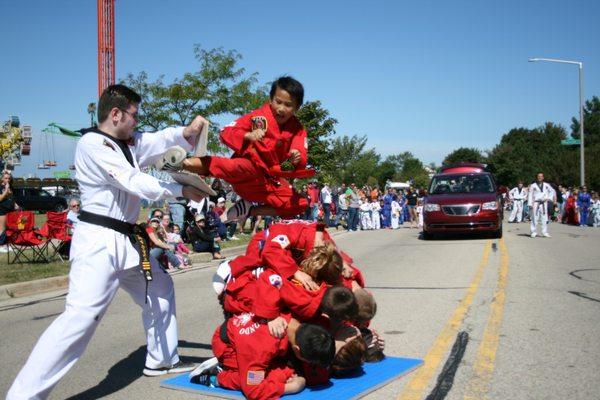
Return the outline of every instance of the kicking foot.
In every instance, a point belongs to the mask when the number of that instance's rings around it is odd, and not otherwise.
[[[167,374],[173,374],[187,372],[194,370],[196,368],[196,364],[189,362],[178,361],[179,362],[169,367],[152,368],[146,367],[143,370],[143,374],[150,377],[159,376]]]
[[[546,233],[545,233],[541,236],[548,238],[552,237],[551,236],[550,234]]]
[[[228,261],[223,261],[218,267],[214,275],[212,280],[213,288],[217,295],[220,295],[224,290],[227,284],[231,278],[231,268]]]
[[[252,203],[246,200],[242,199],[234,204],[227,212],[227,221],[229,222],[236,221],[240,219],[244,219],[248,217],[252,208]]]
[[[533,238],[537,237],[537,233],[534,232],[530,234],[531,238]]]
[[[160,171],[181,171],[183,163],[187,156],[187,152],[183,148],[179,146],[175,146],[168,149],[165,153],[155,164],[155,168]]]

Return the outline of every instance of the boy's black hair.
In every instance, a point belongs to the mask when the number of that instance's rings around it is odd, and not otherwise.
[[[358,306],[356,298],[351,290],[343,286],[334,286],[327,289],[320,304],[320,312],[326,314],[331,318],[343,320],[352,320],[358,315]]]
[[[273,99],[277,89],[285,90],[296,102],[297,107],[299,107],[303,104],[304,90],[303,86],[300,82],[293,78],[289,76],[282,76],[272,83],[270,94],[270,99]]]
[[[304,359],[310,363],[326,366],[331,363],[335,356],[335,341],[329,332],[320,326],[304,323],[299,326],[296,332],[295,338],[301,355]]]
[[[117,108],[125,112],[129,106],[133,104],[138,104],[142,101],[140,95],[125,85],[115,84],[117,85],[110,85],[105,89],[100,97],[98,104],[98,122],[101,123],[105,121],[108,117],[110,112],[113,108]]]

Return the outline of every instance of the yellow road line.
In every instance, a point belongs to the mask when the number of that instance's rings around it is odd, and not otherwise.
[[[424,364],[419,368],[405,387],[398,400],[421,400],[425,390],[456,335],[479,287],[485,268],[488,263],[492,240],[488,240],[485,245],[484,251],[476,273],[465,295],[440,333],[424,359]]]
[[[505,302],[505,292],[509,267],[509,258],[507,248],[502,238],[499,244],[501,255],[501,262],[497,284],[492,303],[490,315],[484,331],[482,341],[479,347],[474,366],[474,374],[467,384],[464,400],[485,399],[490,389],[490,384],[493,374],[497,350],[499,342],[500,327],[502,322]]]

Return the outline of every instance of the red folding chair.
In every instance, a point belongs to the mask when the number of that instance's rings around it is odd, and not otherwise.
[[[63,261],[68,258],[68,254],[64,259],[61,250],[71,242],[71,237],[69,234],[69,227],[67,219],[67,212],[47,212],[47,221],[37,233],[43,236],[47,240],[42,250],[46,253],[47,259],[50,260],[57,256]]]
[[[8,252],[8,264],[28,262],[49,262],[43,250],[47,241],[39,237],[34,228],[35,224],[35,214],[31,211],[13,211],[6,214],[6,229]],[[13,253],[13,258],[11,261],[11,253]],[[29,249],[31,253],[26,252]]]

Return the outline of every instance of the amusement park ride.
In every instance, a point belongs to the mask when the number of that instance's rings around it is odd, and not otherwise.
[[[107,86],[115,83],[115,0],[97,0],[98,36],[98,98]],[[21,164],[21,156],[30,156],[32,140],[32,128],[28,125],[21,126],[18,116],[11,116],[8,121],[0,125],[0,164],[4,164],[6,168],[11,169]],[[81,132],[67,129],[51,121],[42,132],[43,136],[40,151],[40,162],[37,166],[38,169],[49,169],[57,166],[54,155],[54,135],[58,134],[77,138],[81,136]],[[93,116],[96,110],[95,104],[91,103],[88,107],[88,112],[91,116],[93,126]],[[70,164],[69,169],[73,170],[74,166]]]

